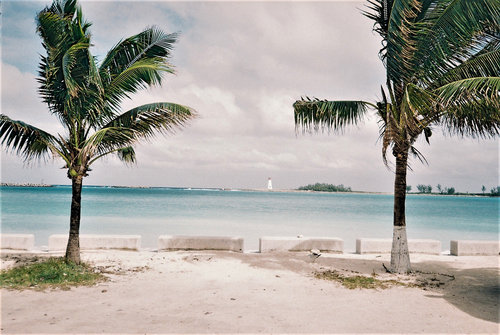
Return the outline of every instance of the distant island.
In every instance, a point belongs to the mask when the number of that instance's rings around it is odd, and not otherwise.
[[[338,185],[329,184],[325,183],[318,183],[314,184],[310,184],[306,186],[302,186],[298,188],[298,190],[305,191],[327,192],[352,192],[352,191],[351,187],[346,187],[342,184]]]
[[[34,183],[2,183],[4,182],[0,183],[0,186],[13,187],[53,187],[53,185],[41,183],[40,184]]]
[[[490,192],[486,193],[487,188],[483,184],[482,188],[482,193],[457,192],[454,187],[444,187],[440,184],[437,185],[435,189],[438,192],[433,192],[433,187],[430,185],[418,184],[416,187],[418,191],[416,192],[411,192],[412,186],[407,184],[406,189],[407,194],[428,195],[442,195],[447,196],[445,195],[454,196],[475,196],[496,197],[500,197],[500,186],[495,187],[491,188]]]

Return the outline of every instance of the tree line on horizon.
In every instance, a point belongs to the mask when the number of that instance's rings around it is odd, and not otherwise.
[[[482,184],[482,193],[471,193],[467,192],[465,193],[461,192],[457,192],[454,187],[442,187],[440,183],[436,186],[437,192],[432,193],[433,187],[430,185],[419,184],[415,187],[417,188],[417,192],[412,193],[429,194],[452,195],[473,195],[496,196],[500,196],[500,186],[495,187],[491,189],[489,193],[486,193],[486,187]],[[410,193],[412,189],[412,185],[407,185],[406,190],[407,193]]]
[[[338,185],[329,184],[325,183],[314,183],[316,184],[311,184],[304,186],[299,187],[298,190],[314,191],[321,192],[352,192],[352,191],[351,187],[347,187],[342,184]]]

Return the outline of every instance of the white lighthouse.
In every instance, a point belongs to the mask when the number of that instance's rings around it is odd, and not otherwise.
[[[268,190],[272,190],[272,181],[270,176],[268,179],[268,187],[267,185]]]

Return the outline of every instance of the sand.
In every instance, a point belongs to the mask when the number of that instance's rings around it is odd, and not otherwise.
[[[385,273],[381,263],[389,264],[389,255],[323,255],[313,263],[306,253],[263,254],[219,252],[98,251],[82,253],[82,258],[108,273],[110,280],[91,287],[79,287],[68,290],[25,291],[1,290],[1,334],[30,333],[113,333],[118,334],[185,333],[460,333],[482,333],[497,334],[499,330],[499,256],[469,257],[414,255],[412,261],[416,274],[408,276],[396,276]],[[335,269],[345,274],[377,274],[377,278],[424,283],[423,287],[406,287],[397,285],[387,289],[347,289],[339,283],[315,278],[313,272]]]

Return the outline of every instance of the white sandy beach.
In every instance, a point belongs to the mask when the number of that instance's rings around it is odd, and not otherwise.
[[[497,334],[499,330],[499,256],[443,256],[413,255],[412,260],[416,274],[409,276],[399,276],[400,281],[427,282],[426,289],[397,286],[386,289],[348,289],[335,282],[314,278],[313,271],[335,269],[347,274],[359,273],[370,276],[374,271],[379,279],[390,278],[381,265],[389,263],[389,255],[323,255],[312,264],[307,253],[268,254],[217,252],[96,251],[83,253],[83,259],[97,266],[110,277],[110,281],[91,287],[80,287],[69,290],[23,291],[1,289],[1,334],[36,333],[126,333],[130,334],[163,333],[457,333],[480,333]],[[18,256],[3,254],[4,265]]]

